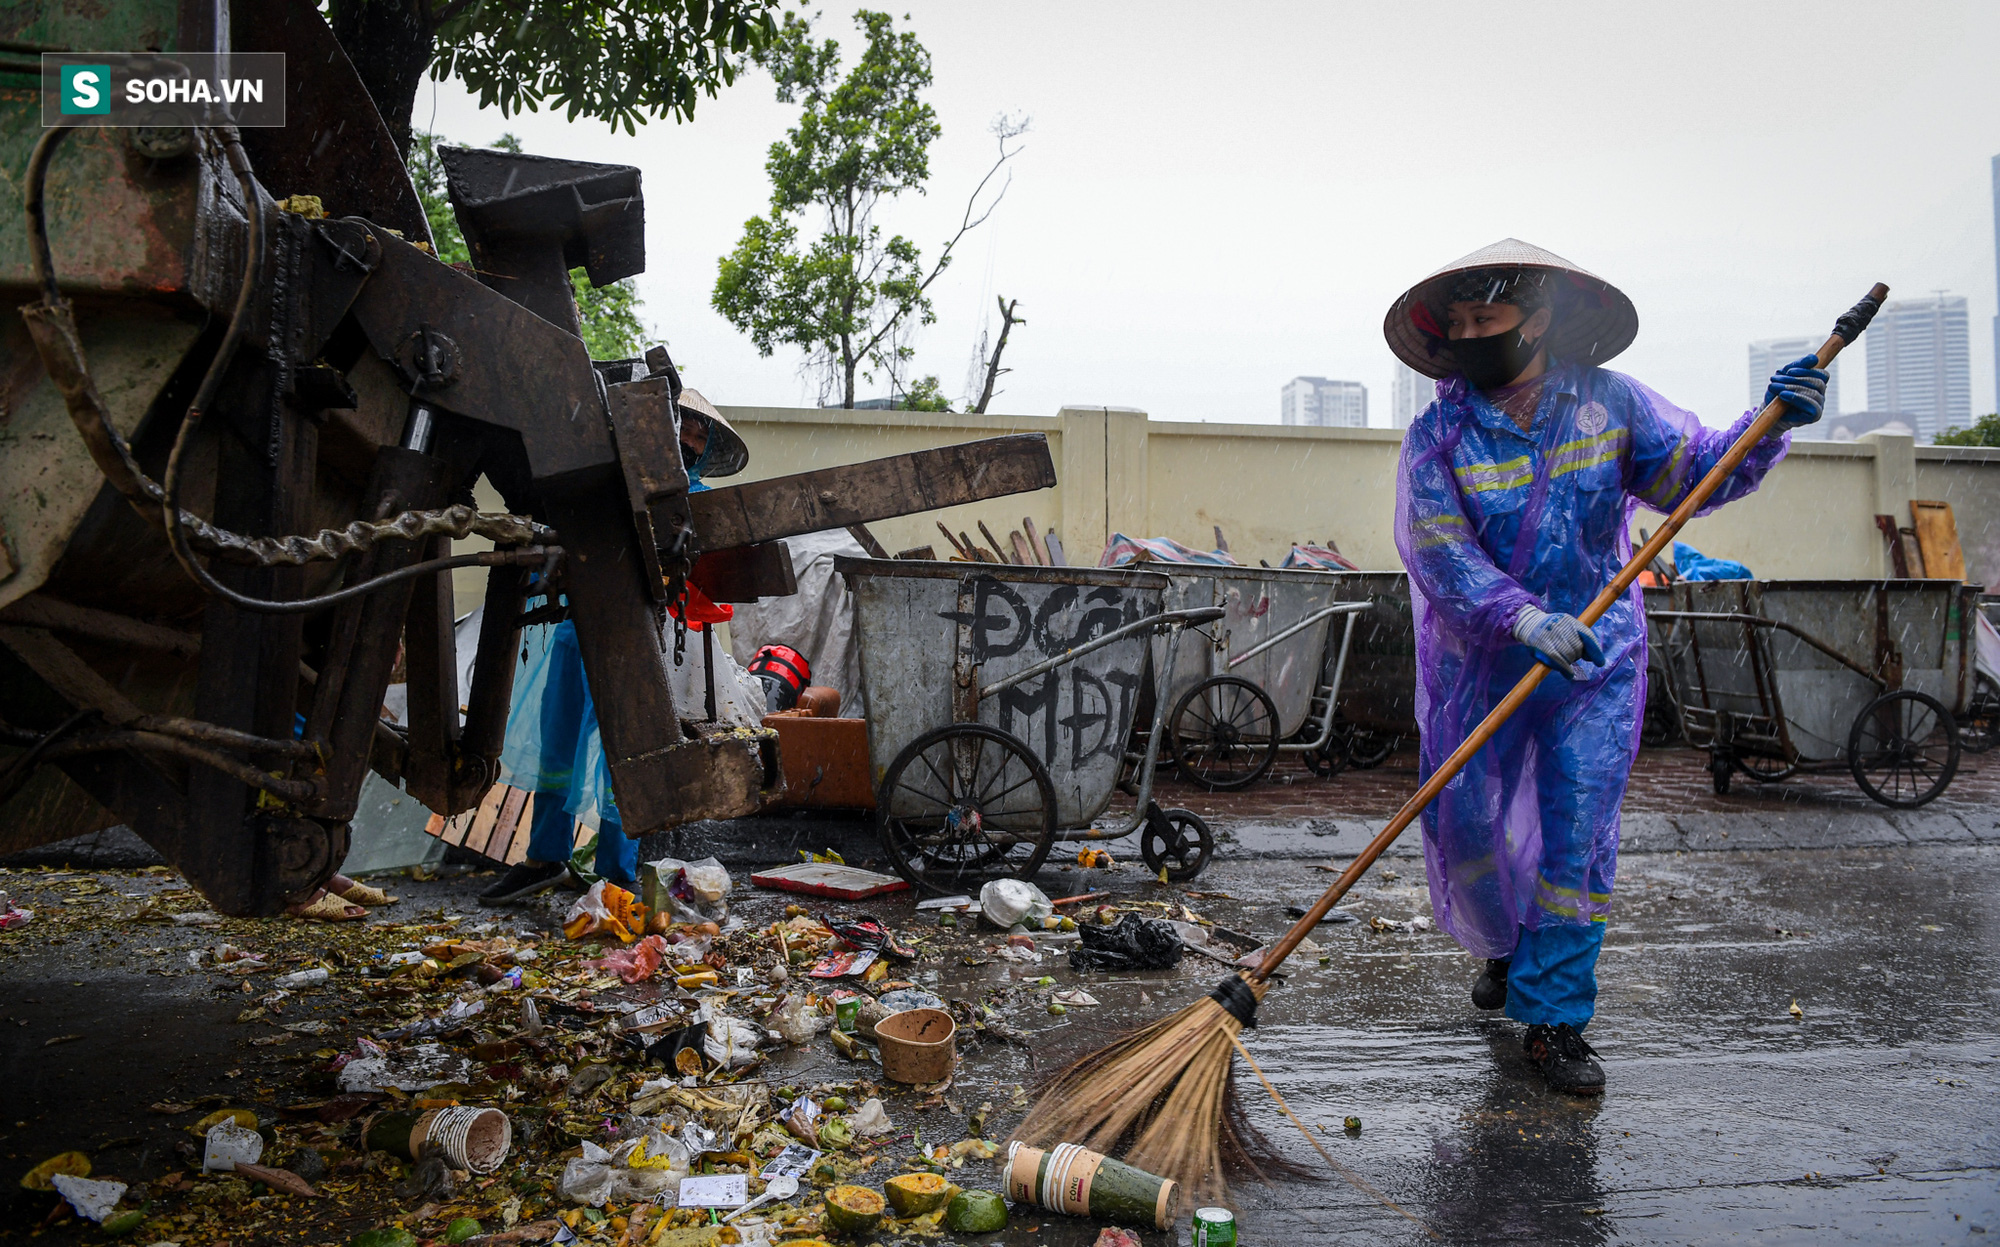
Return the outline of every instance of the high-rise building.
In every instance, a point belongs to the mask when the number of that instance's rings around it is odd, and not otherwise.
[[[1928,443],[1948,427],[1970,425],[1971,396],[1967,299],[1940,294],[1930,298],[1886,302],[1863,337],[1867,345],[1868,410],[1907,415],[1920,443]]]
[[[1399,360],[1395,364],[1396,371],[1392,396],[1391,428],[1408,429],[1413,422],[1435,399],[1435,382]]]
[[[1814,354],[1823,340],[1800,337],[1767,339],[1750,342],[1748,349],[1748,402],[1751,409],[1761,408],[1771,375],[1778,369],[1805,356]],[[1839,362],[1837,358],[1829,368],[1829,382],[1823,416],[1838,415],[1842,410],[1839,392]]]
[[[1281,392],[1281,420],[1284,425],[1331,427],[1367,427],[1367,394],[1365,385],[1359,382],[1300,376],[1287,383]]]

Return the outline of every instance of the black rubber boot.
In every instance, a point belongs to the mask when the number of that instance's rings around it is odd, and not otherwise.
[[[1603,1069],[1594,1058],[1597,1054],[1573,1027],[1564,1022],[1555,1026],[1536,1024],[1528,1027],[1524,1040],[1524,1048],[1528,1056],[1540,1069],[1550,1090],[1582,1096],[1601,1095],[1606,1084]]]
[[[511,904],[526,900],[559,884],[567,875],[566,863],[542,863],[523,861],[510,868],[500,879],[480,894],[478,903],[488,906]]]
[[[1471,999],[1475,1006],[1482,1010],[1497,1010],[1505,1005],[1507,998],[1507,976],[1510,962],[1504,959],[1488,959],[1484,969],[1471,985]]]

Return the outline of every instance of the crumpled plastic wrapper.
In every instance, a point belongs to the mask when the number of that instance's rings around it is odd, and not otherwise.
[[[787,1044],[806,1045],[823,1029],[828,1020],[823,1013],[811,1006],[805,991],[797,991],[790,994],[784,1006],[771,1016],[769,1025]]]
[[[890,1132],[893,1127],[880,1099],[870,1097],[850,1117],[849,1121],[854,1132],[864,1137],[876,1137]]]
[[[369,1092],[393,1088],[406,1091],[425,1090],[440,1083],[469,1080],[472,1073],[471,1061],[435,1043],[423,1043],[411,1048],[380,1056],[365,1056],[347,1062],[339,1072],[339,1085],[343,1092]]]

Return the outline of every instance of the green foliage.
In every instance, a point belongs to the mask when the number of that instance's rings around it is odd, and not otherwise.
[[[637,312],[643,303],[631,278],[602,287],[592,286],[581,267],[570,272],[583,339],[592,359],[633,358],[640,354],[649,331]],[[434,133],[418,131],[414,134],[408,167],[431,228],[439,258],[448,263],[470,263],[469,251],[448,199],[444,172],[436,150],[448,141]],[[507,133],[490,146],[518,153],[521,145],[517,137]]]
[[[1953,427],[1936,436],[1935,443],[1941,445],[2000,448],[2000,413],[1991,413],[1978,417],[1970,428]]]
[[[639,123],[651,118],[691,119],[700,95],[712,98],[739,73],[747,57],[775,37],[778,0],[481,0],[444,4],[433,1],[423,11],[437,15],[431,77],[441,81],[456,75],[478,96],[481,106],[498,106],[503,115],[539,110],[544,103],[568,116],[604,120],[635,135]]]
[[[600,287],[591,285],[583,268],[576,268],[570,273],[578,310],[582,338],[593,359],[627,359],[640,356],[648,330],[637,312],[643,301],[637,294],[635,284],[630,278]]]
[[[927,375],[919,380],[912,386],[899,405],[901,409],[915,411],[949,412],[951,408],[950,399],[941,392],[940,384],[936,375]]]
[[[425,131],[415,131],[406,165],[427,218],[438,257],[449,264],[469,263],[469,252],[447,194],[445,174],[436,150],[446,142],[440,135]]]
[[[808,21],[788,12],[773,41],[752,54],[775,80],[777,99],[801,106],[799,122],[768,150],[766,169],[772,185],[770,212],[748,220],[735,250],[721,258],[711,305],[768,357],[781,345],[800,348],[823,379],[823,396],[838,391],[844,407],[855,403],[856,377],[887,373],[893,382],[911,353],[906,341],[913,328],[936,320],[926,289],[949,263],[955,242],[978,223],[970,214],[927,271],[917,246],[899,234],[885,237],[872,218],[882,201],[912,190],[922,193],[929,172],[928,149],[942,129],[921,93],[933,83],[930,56],[913,33],[896,31],[891,15],[863,10],[854,19],[868,42],[855,65],[842,77],[840,46],[832,39],[815,42]],[[801,240],[798,219],[814,208],[822,215],[820,235],[808,244]],[[1011,156],[1004,145],[1019,129],[1003,134],[1001,163]]]

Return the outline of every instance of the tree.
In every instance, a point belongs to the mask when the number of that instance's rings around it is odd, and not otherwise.
[[[989,404],[996,395],[995,387],[999,376],[1012,371],[999,365],[1013,325],[1026,323],[1025,318],[1016,314],[1018,300],[1009,300],[1000,295],[997,301],[1002,320],[999,336],[988,358],[984,352],[985,336],[983,332],[980,353],[984,371],[984,379],[976,404],[969,409],[976,414],[985,414]]]
[[[1990,413],[1977,418],[1970,428],[1953,427],[1936,436],[1935,443],[1941,445],[1980,447],[2000,447],[2000,413]]]
[[[641,352],[648,332],[637,311],[644,304],[630,278],[601,287],[593,286],[582,267],[570,271],[583,339],[592,359],[636,358]],[[416,131],[407,165],[428,220],[440,260],[454,264],[470,265],[470,255],[447,194],[445,174],[436,149],[446,143],[441,134]],[[497,149],[520,152],[519,138],[507,133],[491,145]]]
[[[938,412],[949,412],[951,408],[950,399],[942,393],[940,382],[935,375],[927,375],[916,382],[903,397],[898,406],[901,410]]]
[[[900,234],[884,238],[874,216],[882,202],[910,191],[924,193],[930,145],[942,131],[933,109],[920,95],[933,82],[929,55],[913,33],[897,31],[889,14],[862,10],[854,18],[867,43],[854,67],[842,77],[840,47],[832,38],[815,44],[808,21],[788,12],[775,39],[752,55],[774,77],[778,101],[802,105],[798,124],[769,149],[766,168],[772,184],[770,212],[747,221],[736,249],[721,259],[711,304],[768,358],[779,345],[801,348],[820,379],[822,402],[837,392],[843,407],[854,407],[857,378],[886,374],[894,390],[911,351],[907,342],[913,330],[936,319],[927,290],[950,263],[955,244],[988,218],[1006,191],[1006,183],[979,209],[992,178],[1020,149],[1008,146],[1028,125],[1002,117],[994,124],[999,156],[969,198],[959,227],[926,270],[918,247]],[[798,220],[813,208],[821,215],[821,233],[809,243],[802,242]]]
[[[712,97],[741,70],[745,56],[774,37],[779,0],[322,0],[325,15],[406,160],[411,152],[413,103],[426,70],[438,81],[457,75],[485,106],[497,105],[504,115],[537,110],[544,104],[634,132],[641,121],[670,115],[679,120],[691,119],[700,95]]]

